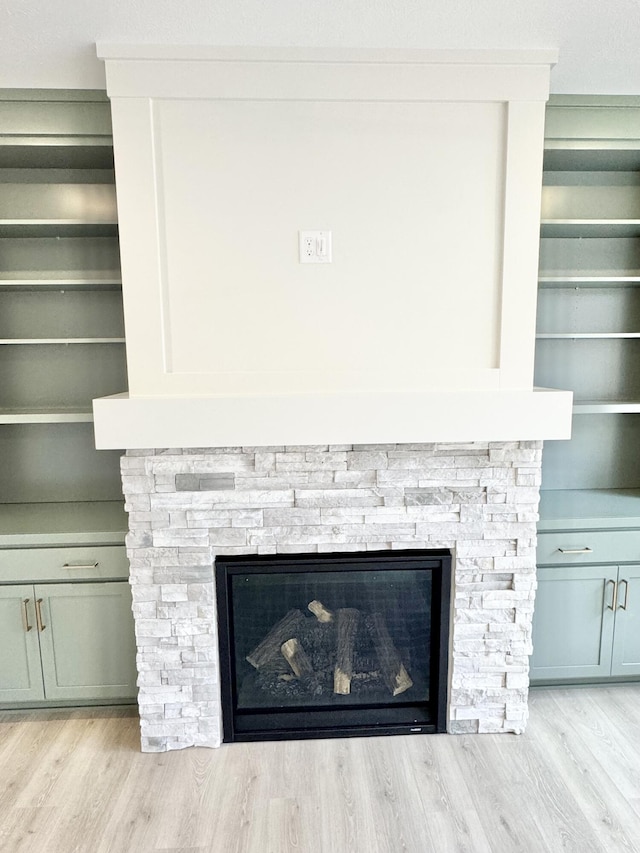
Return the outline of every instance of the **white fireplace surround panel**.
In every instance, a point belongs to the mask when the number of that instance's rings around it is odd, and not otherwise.
[[[522,732],[527,722],[528,665],[535,586],[535,545],[542,445],[539,441],[424,444],[286,446],[130,450],[122,460],[122,479],[130,525],[127,541],[138,651],[139,701],[143,750],[153,752],[193,746],[220,746],[222,731],[213,566],[216,555],[352,551],[450,547],[454,557],[448,729],[451,733]]]

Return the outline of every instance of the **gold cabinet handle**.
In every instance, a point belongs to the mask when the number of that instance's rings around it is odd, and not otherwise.
[[[614,611],[617,605],[617,584],[615,580],[609,579],[606,584],[613,584],[613,592],[612,599],[611,603],[607,605],[607,609]]]
[[[31,631],[33,627],[29,622],[28,603],[29,605],[30,599],[28,598],[24,598],[22,603],[23,605],[23,616],[24,620],[25,632]]]
[[[44,599],[40,598],[36,600],[36,620],[39,632],[45,631],[46,626],[43,622],[41,606]]]
[[[588,554],[593,553],[593,549],[589,547],[585,547],[577,549],[564,549],[559,547],[557,550],[561,553],[570,555],[575,554]]]
[[[625,584],[625,591],[624,604],[618,604],[619,609],[627,610],[628,605],[629,589],[629,585],[626,579],[619,580],[619,584]]]
[[[89,570],[96,569],[99,564],[99,560],[89,564],[71,564],[67,563],[63,564],[62,568],[68,569],[81,570]]]

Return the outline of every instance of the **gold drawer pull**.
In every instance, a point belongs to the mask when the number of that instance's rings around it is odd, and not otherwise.
[[[25,631],[27,632],[31,631],[33,626],[29,623],[29,619],[28,606],[30,600],[29,598],[25,598],[22,603],[23,603],[23,614],[25,627]]]
[[[46,627],[43,622],[41,606],[44,599],[40,598],[36,600],[36,619],[38,628],[40,632],[44,631]]]
[[[585,547],[577,549],[564,549],[559,547],[557,550],[561,553],[570,555],[575,554],[588,554],[593,553],[593,549],[589,547]]]
[[[63,564],[63,568],[69,569],[80,570],[90,570],[95,569],[99,566],[99,561],[95,561],[94,563],[88,564],[71,564],[67,563]]]
[[[613,584],[613,594],[611,603],[607,605],[607,609],[614,611],[617,605],[617,584],[615,580],[609,579],[606,584]]]
[[[623,579],[619,581],[619,585],[624,584],[625,586],[625,591],[624,604],[618,604],[619,609],[627,610],[628,604],[629,588],[628,590],[629,585],[627,579]]]

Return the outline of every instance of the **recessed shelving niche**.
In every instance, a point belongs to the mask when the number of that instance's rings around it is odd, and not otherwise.
[[[573,439],[569,442],[546,442],[544,451],[541,508],[543,530],[557,518],[568,524],[587,500],[592,523],[600,505],[602,517],[606,519],[610,502],[620,502],[623,491],[626,517],[635,512],[640,519],[640,465],[635,461],[640,440],[640,98],[556,97],[551,99],[547,112],[544,164],[535,383],[541,386],[574,390]]]
[[[125,524],[119,479],[119,451],[98,452],[93,447],[92,398],[126,390],[127,385],[110,112],[105,94],[98,92],[37,91],[32,93],[0,91],[0,442],[2,449],[0,497],[0,541],[9,545],[38,543],[46,533],[48,543],[62,535],[66,544],[123,540]]]

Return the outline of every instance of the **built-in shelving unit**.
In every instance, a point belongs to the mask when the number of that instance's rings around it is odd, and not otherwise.
[[[92,399],[127,389],[112,143],[109,104],[103,93],[5,90],[0,92],[0,433],[2,476],[0,480],[0,546],[14,547],[63,541],[67,544],[122,542],[126,527],[120,488],[118,451],[96,451],[93,446]]]
[[[536,385],[574,390],[574,433],[571,442],[547,442],[543,459],[542,514],[548,523],[552,506],[555,517],[571,517],[583,503],[584,492],[591,493],[590,512],[599,504],[603,518],[608,514],[607,506],[624,489],[626,506],[640,516],[640,369],[640,98],[553,98],[548,107],[545,150],[536,361]]]
[[[0,90],[0,649],[0,708],[132,702],[136,692],[135,644],[124,537],[127,528],[119,477],[119,451],[95,451],[91,399],[126,389],[124,329],[109,105],[103,93],[50,91],[34,92]]]
[[[640,678],[640,452],[640,189],[640,98],[581,98],[552,98],[547,114],[536,354],[536,384],[574,390],[573,428],[570,442],[545,442],[537,555],[538,576],[530,676],[535,683],[622,680]]]

